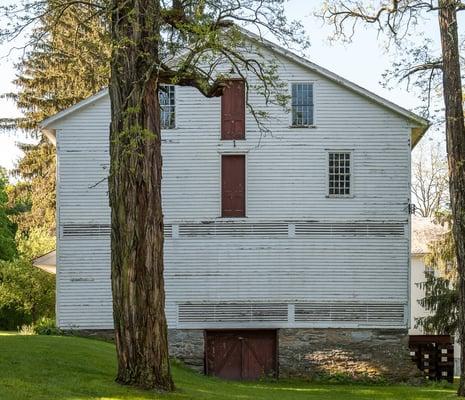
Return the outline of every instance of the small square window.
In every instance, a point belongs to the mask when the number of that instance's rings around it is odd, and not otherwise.
[[[335,197],[346,197],[351,195],[351,153],[347,152],[328,152],[328,195]]]
[[[173,129],[175,126],[175,85],[160,85],[159,90],[160,113],[161,121],[161,129]]]
[[[303,127],[310,126],[314,124],[314,116],[313,93],[313,83],[293,83],[292,86],[292,126],[297,127]]]

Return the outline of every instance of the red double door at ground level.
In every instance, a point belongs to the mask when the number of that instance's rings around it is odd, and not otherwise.
[[[207,331],[205,339],[205,360],[206,374],[213,375],[226,379],[243,380],[255,380],[264,377],[275,377],[277,369],[277,348],[276,331],[272,330],[245,330],[241,331]]]

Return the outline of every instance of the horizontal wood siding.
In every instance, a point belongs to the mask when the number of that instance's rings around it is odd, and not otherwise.
[[[400,116],[296,64],[281,59],[280,77],[288,82],[314,81],[315,128],[303,129],[290,128],[290,115],[279,107],[269,106],[274,118],[268,123],[273,132],[262,135],[248,112],[246,141],[221,141],[221,99],[204,99],[194,88],[176,87],[176,129],[163,131],[163,205],[166,224],[170,226],[165,245],[167,314],[170,327],[178,326],[178,305],[189,303],[249,302],[289,304],[288,320],[280,323],[260,323],[260,327],[295,326],[292,307],[301,302],[375,302],[408,305],[408,257],[409,149],[410,124]],[[110,106],[108,96],[57,122],[59,186],[58,190],[60,234],[58,244],[58,322],[61,327],[90,328],[107,328],[112,327],[110,279],[109,237],[95,236],[97,232],[78,238],[63,234],[63,227],[71,224],[108,225],[110,220],[106,179],[109,167],[108,140]],[[201,233],[209,223],[221,220],[221,154],[246,154],[247,188],[246,202],[247,218],[235,218],[232,222],[245,225],[252,234],[242,237],[239,229],[223,226],[220,234]],[[351,151],[352,158],[353,197],[341,199],[327,198],[327,151],[332,149]],[[375,223],[404,228],[405,232],[389,236],[338,234],[329,236],[329,223],[357,223]],[[325,322],[325,326],[359,326],[359,321]],[[312,231],[305,223],[322,223],[326,231]],[[263,99],[251,92],[248,99],[254,104],[263,105]],[[400,316],[390,325],[406,328],[405,316]],[[299,324],[310,327],[318,325],[310,321]],[[186,232],[201,232],[189,236]]]

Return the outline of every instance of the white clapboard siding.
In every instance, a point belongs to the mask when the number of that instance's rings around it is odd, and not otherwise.
[[[287,59],[280,58],[280,77],[285,81],[314,81],[315,128],[291,129],[289,114],[279,107],[269,107],[274,119],[267,122],[273,133],[261,134],[250,114],[247,119],[246,141],[220,141],[220,99],[205,99],[193,88],[176,88],[176,129],[163,131],[163,205],[166,225],[165,266],[168,323],[170,327],[204,328],[209,327],[406,327],[408,298],[409,220],[408,213],[411,121]],[[110,221],[107,178],[109,166],[108,135],[110,104],[105,96],[56,122],[58,157],[58,210],[60,234],[58,244],[58,324],[64,328],[108,328],[112,326],[109,234],[104,232]],[[220,158],[222,153],[244,153],[247,160],[247,218],[223,221],[220,217]],[[352,151],[353,198],[340,199],[326,198],[327,151],[331,149]],[[258,105],[264,101],[254,93],[249,98]]]

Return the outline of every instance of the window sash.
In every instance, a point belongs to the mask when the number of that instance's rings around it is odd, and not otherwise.
[[[336,151],[332,151],[328,153],[328,195],[331,197],[347,197],[352,195],[352,158],[350,152]]]
[[[175,85],[160,85],[159,95],[160,109],[160,113],[161,129],[173,129],[175,126]]]
[[[313,88],[313,83],[292,83],[292,100],[291,104],[292,114],[292,126],[310,126],[314,124],[314,110],[313,95],[314,97]]]

